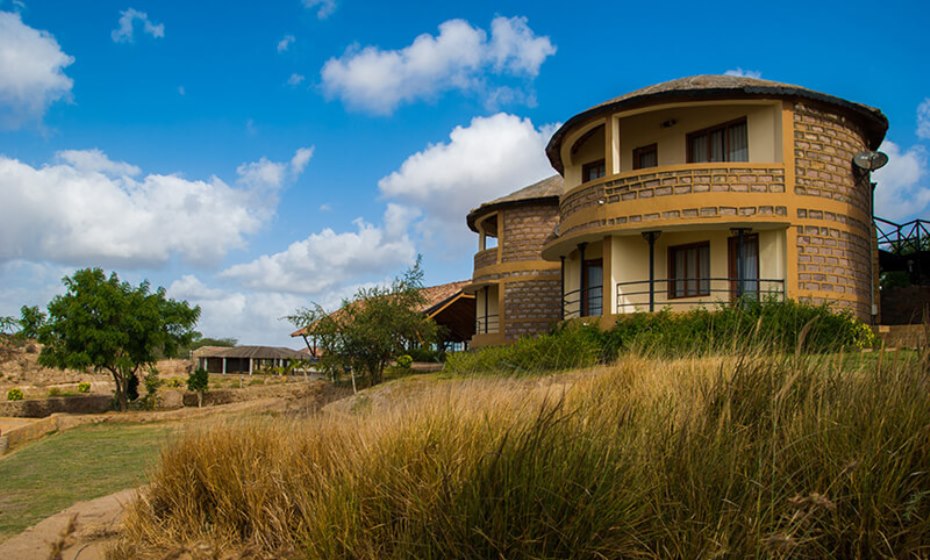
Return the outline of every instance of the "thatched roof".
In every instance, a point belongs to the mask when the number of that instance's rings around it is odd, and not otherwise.
[[[431,318],[447,304],[462,294],[462,289],[471,282],[467,280],[463,281],[458,281],[440,285],[421,288],[420,292],[425,302],[417,309]],[[306,331],[305,327],[291,333],[291,337],[303,336]],[[333,312],[331,316],[338,317],[342,314],[342,308]]]
[[[282,347],[256,346],[240,346],[230,347],[204,346],[193,351],[193,358],[241,358],[264,359],[277,359],[296,360],[305,359],[307,356],[298,351]]]
[[[614,98],[594,106],[572,117],[553,135],[546,149],[550,161],[555,169],[562,173],[564,168],[561,158],[561,145],[567,131],[590,119],[622,110],[663,103],[712,99],[795,98],[805,98],[832,105],[856,117],[863,125],[872,149],[878,148],[888,127],[888,120],[879,109],[795,85],[748,77],[717,75],[697,75],[673,80],[649,86]]]
[[[551,204],[558,205],[559,198],[564,192],[564,181],[561,175],[554,175],[520,189],[502,197],[483,203],[477,208],[470,211],[467,217],[467,223],[469,228],[477,232],[475,224],[482,215],[499,210],[504,207],[518,206],[528,204]]]

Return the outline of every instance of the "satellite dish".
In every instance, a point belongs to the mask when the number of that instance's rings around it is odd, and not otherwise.
[[[888,163],[889,158],[885,153],[878,151],[865,151],[857,154],[853,157],[853,163],[859,168],[866,171],[874,171],[882,167]]]

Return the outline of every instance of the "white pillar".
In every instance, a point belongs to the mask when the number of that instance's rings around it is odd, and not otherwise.
[[[248,370],[250,377],[253,373],[253,358],[249,358],[249,370]]]
[[[222,360],[222,374],[224,374],[224,376],[227,372],[227,359],[224,357]]]

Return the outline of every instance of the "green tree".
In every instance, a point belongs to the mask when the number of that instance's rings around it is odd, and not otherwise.
[[[315,337],[322,352],[321,365],[328,372],[337,373],[350,369],[354,388],[357,374],[366,376],[370,385],[381,383],[386,366],[398,355],[406,354],[409,346],[432,344],[437,338],[437,325],[419,310],[425,302],[421,291],[423,275],[418,257],[417,263],[387,287],[361,288],[353,299],[344,301],[340,310],[328,314],[318,304],[300,309],[288,318],[296,327],[306,329],[307,336]]]
[[[207,390],[209,382],[209,375],[206,369],[202,368],[198,368],[190,373],[187,382],[187,389],[196,393],[198,398],[198,408],[202,407],[202,400],[204,392]]]
[[[18,322],[20,328],[17,336],[26,339],[34,339],[38,338],[40,329],[47,319],[47,314],[41,310],[38,306],[22,306],[20,318]]]
[[[108,278],[100,268],[78,270],[73,276],[62,279],[67,293],[55,297],[48,306],[48,319],[38,330],[38,339],[44,346],[39,357],[40,365],[65,369],[81,369],[92,367],[97,371],[107,371],[112,375],[116,386],[115,394],[120,410],[127,410],[130,380],[135,378],[140,368],[154,364],[158,355],[172,355],[179,346],[188,345],[200,313],[199,307],[191,307],[187,302],[168,299],[162,287],[152,292],[147,280],[135,288],[127,282],[121,282],[114,272]]]

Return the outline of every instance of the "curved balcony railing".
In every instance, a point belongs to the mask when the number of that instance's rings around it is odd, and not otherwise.
[[[602,315],[603,309],[603,290],[602,286],[593,286],[588,288],[574,290],[564,293],[562,301],[563,319],[571,319],[581,317],[594,316],[598,316]]]
[[[617,314],[641,311],[653,311],[658,308],[670,306],[702,306],[706,307],[735,302],[741,299],[764,300],[785,300],[785,279],[720,277],[702,277],[704,278],[663,279],[620,282],[616,284],[616,310]]]
[[[785,179],[784,164],[775,163],[715,162],[664,166],[624,172],[580,185],[563,196],[560,205],[560,215],[563,222],[577,212],[593,207],[604,206],[631,201],[709,192],[763,193],[785,193]]]
[[[494,315],[478,316],[476,319],[476,334],[497,334],[499,331],[499,315]]]
[[[474,266],[473,270],[476,270],[497,264],[498,249],[496,247],[477,252],[474,256]]]
[[[619,314],[657,310],[667,307],[716,307],[744,299],[781,301],[785,299],[785,280],[764,278],[754,279],[742,279],[727,277],[706,277],[700,278],[642,280],[615,283],[616,299],[615,313]],[[563,319],[598,316],[604,314],[603,289],[600,285],[584,289],[577,289],[565,293],[562,301]]]

